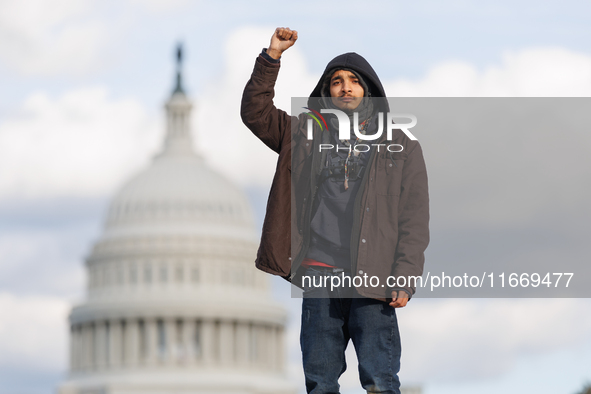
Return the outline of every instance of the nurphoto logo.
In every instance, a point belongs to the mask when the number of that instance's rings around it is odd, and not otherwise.
[[[378,113],[378,126],[377,131],[373,134],[363,134],[359,129],[359,116],[358,112],[353,112],[353,132],[358,139],[364,141],[372,141],[379,140],[386,128],[386,139],[391,142],[393,130],[400,130],[411,140],[418,140],[409,130],[417,124],[417,120],[416,116],[409,114]],[[320,113],[308,107],[303,107],[311,112],[306,113],[311,117],[307,121],[307,140],[313,140],[313,126],[314,120],[322,130],[328,129],[327,123],[322,114],[332,114],[336,116],[338,123],[338,136],[339,140],[350,140],[351,123],[348,115],[343,111],[336,109],[320,109]],[[356,151],[363,152],[368,152],[373,145],[379,149],[384,145],[389,152],[402,152],[403,146],[399,144],[357,144],[353,147]],[[328,149],[335,149],[334,144],[319,144],[319,150]],[[410,123],[394,123],[393,119],[409,119]]]

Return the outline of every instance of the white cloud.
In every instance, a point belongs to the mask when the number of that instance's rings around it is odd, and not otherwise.
[[[589,301],[578,299],[498,299],[494,300],[450,299],[446,300],[415,300],[406,308],[398,312],[403,345],[404,372],[407,380],[418,382],[442,382],[474,380],[499,377],[511,369],[523,355],[535,355],[550,354],[561,349],[575,349],[582,344],[590,342],[591,316],[581,312],[590,309]]]
[[[22,107],[20,114],[0,124],[0,168],[4,168],[0,175],[0,198],[42,198],[72,196],[95,196],[113,192],[113,188],[123,180],[131,171],[147,161],[150,152],[155,152],[162,128],[160,116],[154,119],[133,99],[112,99],[105,88],[90,88],[68,92],[57,98],[51,97],[42,92],[31,94]]]
[[[109,30],[104,23],[92,18],[97,10],[95,1],[55,0],[50,2],[43,0],[31,0],[23,1],[13,0],[0,2],[0,57],[6,65],[24,75],[44,76],[68,73],[82,73],[100,68],[104,63],[101,52],[109,41]]]
[[[68,303],[61,299],[53,297],[24,297],[20,298],[4,292],[0,292],[0,346],[0,368],[22,368],[32,372],[61,372],[66,368],[67,360],[67,337],[68,333],[67,316],[69,309]]]
[[[389,95],[400,97],[547,97],[585,97],[591,95],[591,56],[560,48],[544,47],[504,53],[501,64],[490,66],[481,71],[471,64],[463,61],[447,61],[433,66],[424,77],[414,81],[403,79],[392,81],[386,81],[384,85]]]
[[[533,223],[551,225],[550,217],[573,221],[589,213],[587,201],[591,195],[591,184],[580,181],[586,178],[591,161],[586,149],[591,143],[591,134],[582,132],[591,125],[591,116],[583,110],[588,100],[577,99],[573,100],[557,99],[548,100],[442,99],[421,101],[421,109],[425,110],[416,134],[424,149],[432,195],[433,220],[449,229],[512,226],[521,226]]]

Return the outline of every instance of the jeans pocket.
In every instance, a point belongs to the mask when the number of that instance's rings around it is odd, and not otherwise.
[[[310,267],[308,267],[302,277],[302,286],[304,293],[304,298],[322,298],[325,292],[324,283],[324,278],[327,274],[317,269]]]

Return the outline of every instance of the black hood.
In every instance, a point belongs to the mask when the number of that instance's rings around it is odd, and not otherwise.
[[[316,86],[310,95],[308,102],[308,107],[315,109],[319,109],[323,107],[320,100],[323,83],[328,74],[331,70],[347,68],[353,70],[361,75],[368,86],[371,93],[371,97],[386,97],[384,89],[376,73],[366,59],[354,52],[349,52],[336,57],[328,63]],[[389,108],[387,100],[383,99],[378,105],[379,111],[388,112]]]

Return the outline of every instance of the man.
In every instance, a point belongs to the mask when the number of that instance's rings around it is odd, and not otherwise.
[[[297,32],[286,28],[276,28],[268,49],[264,49],[257,59],[253,73],[245,88],[241,110],[242,119],[252,132],[279,155],[277,167],[269,197],[256,264],[259,269],[281,276],[304,289],[302,312],[301,344],[307,393],[339,393],[338,378],[346,369],[344,353],[350,338],[357,352],[361,384],[368,393],[400,393],[398,377],[401,350],[395,308],[404,307],[416,289],[410,278],[421,276],[428,239],[428,196],[426,171],[420,145],[399,130],[394,130],[391,141],[387,141],[385,132],[368,152],[356,148],[360,140],[354,133],[355,128],[367,136],[379,134],[380,118],[390,109],[381,82],[367,61],[355,53],[341,55],[330,61],[307,102],[312,114],[323,114],[324,127],[314,124],[312,140],[308,139],[308,115],[290,116],[273,105],[274,87],[281,55],[297,41]],[[350,139],[340,140],[338,113],[343,113],[350,119],[351,129]],[[345,277],[363,276],[366,282],[360,286],[344,285]],[[329,287],[335,276],[342,278],[343,286]],[[380,285],[367,284],[367,276],[378,278]],[[317,286],[317,279],[323,280],[329,286]],[[387,144],[394,144],[397,149],[385,150]],[[332,150],[322,149],[320,145],[338,147]],[[388,278],[405,279],[389,283]],[[285,228],[291,222],[291,235]]]

